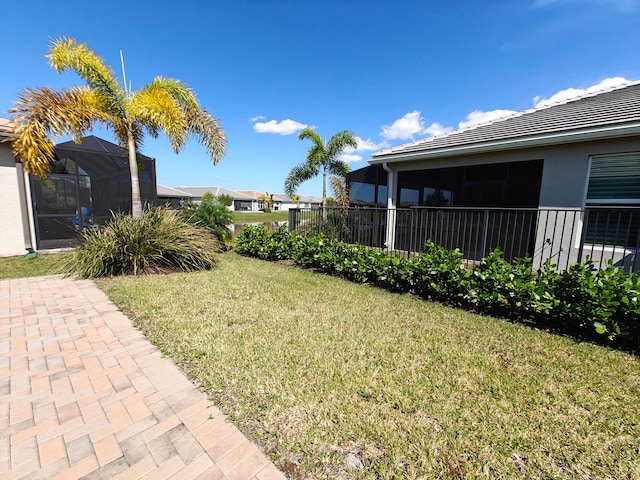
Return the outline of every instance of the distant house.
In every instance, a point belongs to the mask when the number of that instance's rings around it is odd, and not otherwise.
[[[204,194],[209,193],[214,196],[227,195],[231,196],[233,199],[233,203],[230,209],[234,211],[258,211],[258,200],[246,194],[219,186],[177,186],[173,189],[189,194],[192,200],[197,203],[201,201]]]
[[[179,208],[184,206],[185,202],[191,199],[191,197],[188,193],[177,190],[163,185],[157,184],[157,197],[158,205],[162,206],[166,206],[172,208]]]
[[[269,194],[253,190],[238,190],[238,192],[249,196],[256,200],[257,204],[257,209],[261,210],[265,208],[265,204],[264,197],[268,195],[271,197],[272,202],[271,209],[274,210],[281,210],[281,200],[274,195]]]
[[[484,124],[386,149],[373,154],[368,167],[348,173],[347,179],[352,206],[384,207],[393,210],[407,208],[530,208],[540,212],[537,217],[538,224],[545,223],[542,210],[555,209],[575,210],[576,215],[561,225],[553,227],[559,243],[548,246],[558,258],[575,258],[586,240],[579,235],[584,225],[595,243],[603,243],[603,249],[618,247],[618,255],[629,255],[628,245],[636,245],[640,234],[640,218],[631,216],[634,207],[640,207],[640,81],[623,87],[584,96],[561,103],[522,112]],[[605,231],[601,207],[632,208]],[[537,252],[550,236],[539,231],[535,235],[529,253]],[[387,242],[394,245],[395,227],[390,223],[387,227]],[[588,216],[589,212],[598,212],[599,222]],[[568,232],[574,232],[571,243],[567,244]]]
[[[284,210],[288,210],[292,208],[310,208],[314,209],[322,207],[322,197],[310,195],[300,195],[298,199],[294,203],[293,199],[285,194],[276,194],[275,197],[279,199],[280,203],[280,209]]]

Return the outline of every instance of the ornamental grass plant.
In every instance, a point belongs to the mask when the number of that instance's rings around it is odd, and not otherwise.
[[[83,230],[80,236],[80,245],[74,250],[65,263],[63,270],[67,273],[87,278],[128,274],[135,275],[183,271],[208,270],[215,266],[218,253],[222,251],[222,244],[207,228],[190,223],[180,212],[162,208],[152,208],[139,219],[118,213],[114,215],[112,220],[103,227]]]

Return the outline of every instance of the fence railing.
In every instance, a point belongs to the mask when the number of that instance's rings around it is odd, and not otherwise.
[[[356,208],[294,209],[289,211],[289,229],[309,234],[319,232],[344,241],[384,249],[394,254],[413,255],[421,251],[425,243],[430,240],[449,249],[459,248],[471,265],[499,247],[507,260],[529,256],[538,267],[548,260],[559,269],[567,269],[571,264],[591,258],[599,268],[610,262],[626,271],[640,272],[640,207],[587,207],[583,209],[571,209],[525,208],[521,209],[434,207],[415,207],[408,209]]]

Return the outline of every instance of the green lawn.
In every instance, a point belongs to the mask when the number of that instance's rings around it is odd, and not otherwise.
[[[21,257],[12,257],[0,258],[0,279],[28,277],[55,274],[60,273],[60,265],[67,255],[66,253],[58,253],[54,254],[38,254],[36,258],[28,259]]]
[[[167,356],[172,357],[242,430],[262,445],[277,465],[293,478],[440,478],[444,479],[477,478],[640,478],[640,361],[636,356],[491,318],[480,316],[280,264],[260,261],[230,253],[222,255],[218,269],[208,272],[100,280],[99,284]]]
[[[234,223],[237,224],[264,222],[271,222],[288,221],[288,211],[273,211],[269,213],[259,212],[247,212],[235,211],[233,213]]]

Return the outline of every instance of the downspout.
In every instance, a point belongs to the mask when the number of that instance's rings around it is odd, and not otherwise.
[[[21,202],[21,211],[23,231],[23,237],[25,248],[28,252],[35,251],[36,242],[35,239],[35,214],[34,216],[29,178],[27,173],[25,173],[20,162],[16,161],[16,166],[18,182],[18,189],[23,198]]]
[[[396,213],[396,207],[395,202],[396,194],[395,175],[392,169],[389,167],[387,162],[383,162],[382,166],[387,175],[387,217],[386,240],[386,247],[387,251],[391,252],[395,250]]]

